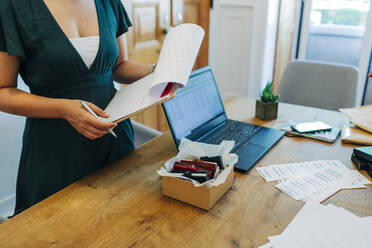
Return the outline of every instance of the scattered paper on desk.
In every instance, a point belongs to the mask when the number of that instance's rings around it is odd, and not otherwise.
[[[310,202],[319,203],[325,200],[342,189],[354,189],[365,188],[365,184],[371,184],[372,182],[367,179],[356,170],[349,169],[339,161],[335,160],[321,160],[319,161],[313,161],[298,163],[280,164],[256,168],[259,173],[267,182],[280,181],[276,186],[279,189],[296,200],[301,200],[305,202]]]
[[[345,248],[343,247],[364,248],[371,247],[372,241],[372,236],[369,234],[372,227],[371,217],[366,217],[362,218],[355,215],[342,208],[330,204],[326,206],[310,203],[306,203],[304,206],[287,227],[281,235],[268,237],[270,242],[263,247],[284,248],[288,247],[309,248],[326,248],[330,247]]]
[[[353,127],[345,126],[342,129],[341,138],[343,143],[348,143],[366,145],[372,145],[372,134],[357,127]]]
[[[372,216],[367,216],[369,217],[364,217],[363,220],[365,223],[372,225]]]
[[[316,170],[328,168],[334,168],[347,169],[347,167],[340,162],[336,160],[321,160],[319,161],[313,161],[296,163],[280,164],[257,168],[257,170],[262,177],[268,182],[284,180],[294,178]]]
[[[316,170],[313,172],[307,173],[306,175],[294,178],[280,183],[275,186],[295,199],[298,200],[307,196],[312,193],[317,192],[331,185],[338,181],[345,181],[347,175],[341,170],[327,168],[327,169]]]
[[[368,105],[359,107],[355,108],[341,109],[339,110],[351,119],[349,120],[357,126],[371,133],[372,133],[372,105]]]

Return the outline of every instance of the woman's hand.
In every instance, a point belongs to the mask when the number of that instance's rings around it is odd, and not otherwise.
[[[117,124],[113,122],[105,122],[101,121],[96,118],[86,110],[84,109],[79,100],[64,100],[64,101],[61,113],[63,118],[67,120],[78,132],[86,137],[91,140],[99,138],[108,133],[107,130],[113,128],[117,126]],[[86,103],[97,115],[106,118],[110,116],[101,109],[92,103],[86,102]]]
[[[372,70],[369,75],[369,77],[372,77]]]

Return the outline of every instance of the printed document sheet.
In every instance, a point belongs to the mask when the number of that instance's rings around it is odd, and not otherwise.
[[[365,184],[371,184],[372,182],[362,175],[356,170],[349,169],[339,161],[335,160],[322,160],[318,161],[313,161],[298,163],[280,164],[257,168],[257,170],[262,177],[268,182],[279,181],[276,187],[288,195],[296,200],[301,200],[305,202],[310,202],[319,203],[325,200],[342,189],[346,189],[365,188]]]

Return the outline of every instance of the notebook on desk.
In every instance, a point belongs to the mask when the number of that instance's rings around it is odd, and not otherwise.
[[[164,103],[163,106],[176,146],[178,147],[182,138],[184,137],[190,140],[212,144],[219,144],[224,140],[235,140],[235,146],[232,151],[239,155],[239,160],[235,167],[238,170],[246,172],[284,135],[284,131],[254,125],[238,121],[228,119],[226,115],[214,77],[211,68],[206,67],[193,72],[190,77],[186,88],[179,90],[174,98]],[[255,106],[247,106],[252,108]]]

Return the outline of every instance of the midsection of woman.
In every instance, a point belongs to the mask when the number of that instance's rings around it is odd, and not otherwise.
[[[79,100],[84,100],[99,116],[108,117],[103,111],[116,92],[113,85],[113,79],[121,83],[130,83],[145,76],[150,72],[151,66],[134,63],[127,60],[125,33],[132,24],[120,0],[0,0],[0,110],[13,114],[27,116],[17,182],[17,191],[16,214],[20,212],[91,172],[110,162],[118,159],[134,149],[132,128],[129,120],[117,124],[97,120],[81,106]],[[90,59],[79,47],[80,41],[98,36],[98,41],[88,44],[99,46],[90,51]],[[30,89],[30,94],[17,89],[16,79],[19,72]],[[119,139],[107,134],[108,128],[113,128]],[[96,55],[91,55],[92,51],[96,51]]]

